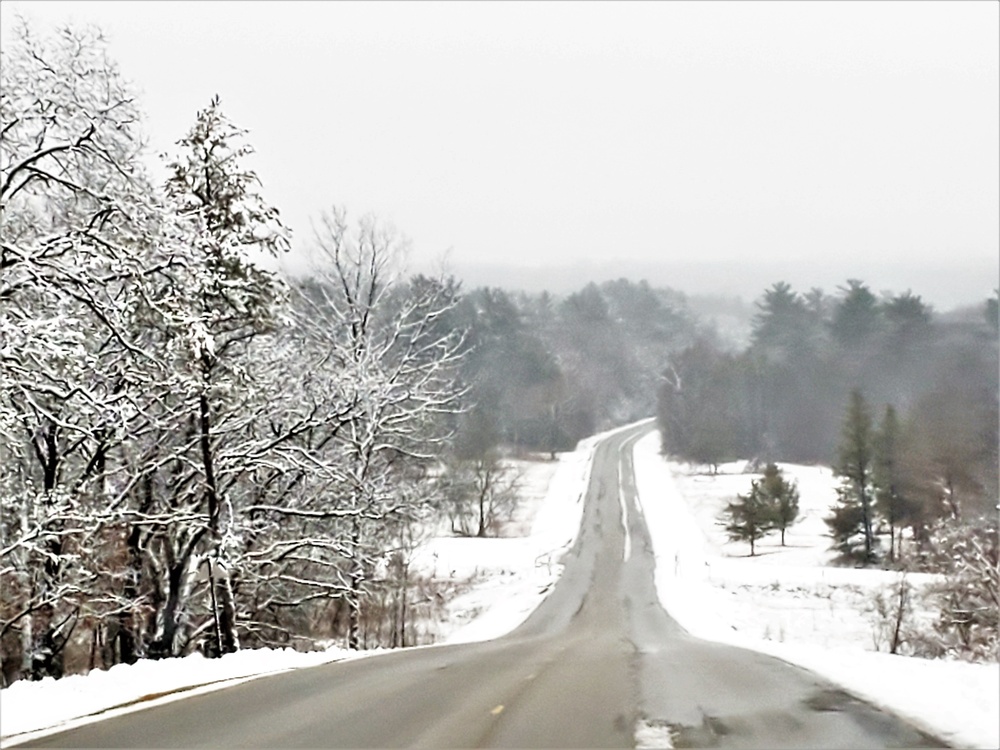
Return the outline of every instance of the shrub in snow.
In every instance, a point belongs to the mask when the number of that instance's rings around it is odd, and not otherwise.
[[[953,526],[946,521],[933,528],[921,557],[922,564],[928,569],[945,573],[945,581],[930,588],[927,598],[937,614],[932,626],[922,631],[914,646],[915,652],[922,656],[937,657],[945,656],[972,661],[997,661],[1000,650],[1000,570],[998,566],[998,526],[995,518],[973,525]]]
[[[875,592],[872,596],[871,603],[873,644],[878,651],[887,651],[891,654],[908,654],[912,652],[912,642],[919,637],[915,632],[912,620],[913,616],[915,594],[912,587],[903,574],[894,585]]]

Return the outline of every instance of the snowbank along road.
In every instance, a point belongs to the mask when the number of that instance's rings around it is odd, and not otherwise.
[[[580,531],[558,583],[533,615],[506,637],[489,642],[404,650],[276,675],[47,736],[24,746],[115,747],[636,747],[832,748],[943,747],[942,743],[802,669],[762,654],[692,638],[660,606],[654,584],[654,560],[632,473],[631,444],[651,428],[648,424],[615,432],[596,445]]]

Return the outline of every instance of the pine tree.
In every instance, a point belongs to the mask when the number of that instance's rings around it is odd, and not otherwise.
[[[883,323],[882,312],[877,299],[866,284],[856,279],[849,279],[847,288],[840,288],[844,295],[834,311],[831,329],[835,340],[842,346],[848,349],[856,349],[868,342],[878,331]]]
[[[781,536],[781,545],[785,547],[785,532],[798,516],[799,510],[799,493],[795,483],[786,480],[778,466],[770,462],[766,467],[761,485],[765,501],[772,513],[774,526],[780,530]]]
[[[993,297],[987,299],[983,311],[984,319],[990,329],[995,335],[1000,332],[1000,290],[995,289]]]
[[[723,520],[719,523],[724,527],[731,541],[749,541],[751,557],[755,555],[755,542],[774,527],[774,513],[772,505],[769,503],[761,482],[752,480],[750,492],[746,495],[737,495],[736,503],[728,503],[723,513]]]
[[[755,304],[759,311],[754,315],[752,336],[754,345],[766,352],[776,361],[784,361],[796,357],[801,357],[803,348],[811,346],[817,336],[817,332],[813,330],[814,318],[810,316],[806,301],[801,295],[793,291],[790,285],[785,282],[778,282],[764,292],[763,298]]]
[[[874,492],[875,510],[889,525],[890,533],[889,557],[891,561],[895,561],[901,544],[901,532],[897,538],[896,529],[902,527],[902,523],[915,513],[915,504],[904,495],[900,451],[900,425],[893,406],[887,405],[879,428],[875,436],[873,475],[875,488]]]
[[[838,491],[839,503],[832,516],[825,519],[835,540],[835,547],[849,557],[856,554],[851,546],[851,537],[862,533],[864,541],[864,562],[870,562],[874,556],[874,539],[872,527],[874,484],[874,440],[870,410],[860,390],[856,389],[851,392],[846,418],[844,422],[838,462],[835,467],[835,474],[841,477],[842,484]]]

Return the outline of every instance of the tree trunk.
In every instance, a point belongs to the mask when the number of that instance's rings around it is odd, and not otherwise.
[[[178,617],[185,564],[181,562],[170,565],[167,578],[168,591],[162,614],[161,626],[157,637],[150,645],[148,651],[150,657],[155,659],[181,655],[175,652],[175,642],[177,633],[179,629]]]
[[[481,476],[482,484],[479,494],[479,521],[477,537],[482,538],[486,537],[487,533],[487,508],[492,482],[492,469],[490,465],[487,465],[486,460],[481,460],[477,469],[477,473]]]
[[[360,645],[360,591],[363,572],[360,557],[360,549],[361,533],[360,520],[355,516],[352,522],[352,529],[351,540],[352,556],[350,572],[348,580],[348,592],[347,596],[348,612],[348,649],[357,650]]]
[[[133,613],[121,612],[116,616],[117,628],[115,635],[115,640],[117,644],[117,656],[119,663],[132,664],[136,663],[139,657],[137,640],[136,635],[138,631]],[[123,596],[127,601],[136,602],[139,597],[137,583],[141,572],[140,528],[136,526],[131,529],[127,539],[128,578],[123,590]],[[146,491],[151,495],[150,478],[147,474],[146,483]],[[149,507],[144,505],[143,511]]]
[[[135,664],[139,658],[135,634],[132,630],[132,620],[131,616],[124,614],[120,614],[118,618],[116,635],[115,635],[117,663],[131,664]]]
[[[223,569],[220,575],[215,577],[216,597],[219,607],[221,646],[221,654],[233,653],[239,650],[239,639],[236,624],[236,616],[235,599],[228,570]]]
[[[407,607],[407,572],[404,566],[404,571],[401,595],[399,625],[399,643],[400,647],[406,647],[406,629]]]
[[[211,543],[216,554],[215,560],[221,546],[221,510],[215,473],[214,454],[211,439],[211,415],[207,392],[207,387],[210,380],[211,365],[203,364],[205,387],[199,397],[199,409],[200,443],[205,484],[205,494],[207,502]],[[238,635],[236,629],[236,609],[227,569],[220,575],[216,575],[217,571],[210,571],[210,584],[212,592],[212,604],[216,641],[219,652],[219,656],[237,651],[239,647]]]
[[[57,626],[52,624],[55,617],[55,609],[50,605],[45,605],[37,611],[44,616],[41,618],[44,625],[42,631],[35,641],[34,646],[34,652],[31,656],[31,679],[39,680],[45,677],[61,678],[64,672],[62,647],[57,642]],[[64,639],[62,645],[66,645]]]
[[[890,650],[890,654],[897,654],[902,639],[901,637],[902,627],[908,604],[908,585],[904,578],[899,584],[896,614]]]
[[[865,545],[865,564],[869,563],[873,558],[873,537],[872,524],[871,501],[867,488],[868,478],[868,474],[866,466],[862,464],[859,468],[858,475],[861,479],[858,483],[858,488],[862,511],[863,529]]]
[[[479,501],[479,517],[477,537],[482,538],[486,537],[485,507],[485,499],[481,494]]]

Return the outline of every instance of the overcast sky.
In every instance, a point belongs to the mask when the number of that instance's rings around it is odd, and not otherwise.
[[[413,241],[412,262],[419,266],[450,252],[451,265],[460,271],[474,264],[630,269],[683,268],[703,281],[723,268],[735,281],[787,279],[800,288],[836,285],[851,275],[899,292],[910,286],[932,301],[951,304],[967,293],[976,302],[996,288],[1000,248],[1000,75],[998,71],[1000,8],[997,2],[617,2],[491,3],[341,2],[2,2],[4,40],[15,12],[44,24],[67,20],[101,25],[123,72],[141,91],[151,145],[161,152],[183,135],[216,92],[231,119],[249,131],[266,197],[279,208],[299,243],[310,240],[310,218],[334,203],[390,220]]]

